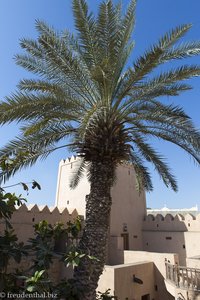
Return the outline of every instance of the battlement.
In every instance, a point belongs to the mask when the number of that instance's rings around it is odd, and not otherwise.
[[[70,210],[66,208],[60,208],[53,206],[48,207],[47,205],[43,205],[31,204],[28,205],[24,204],[18,208],[17,209],[13,214],[13,217],[18,214],[23,213],[33,214],[36,215],[36,214],[53,216],[55,215],[59,215],[66,218],[74,217],[78,216],[78,213],[76,209]]]
[[[75,162],[76,162],[80,159],[79,156],[72,155],[72,156],[65,159],[62,159],[59,164],[60,166],[63,165],[69,164]]]
[[[48,221],[51,225],[58,223],[56,222],[61,222],[66,225],[70,221],[74,221],[78,217],[78,213],[76,209],[71,210],[71,211],[66,208],[49,207],[45,205],[40,206],[36,205],[28,205],[24,204],[18,208],[12,215],[11,222],[20,241],[26,242],[30,237],[33,237],[34,231],[34,225],[44,220]],[[3,221],[0,221],[0,230],[3,230],[5,225]]]
[[[179,231],[200,231],[200,213],[195,216],[193,214],[187,213],[186,215],[178,214],[175,215],[175,216],[171,214],[167,214],[164,216],[161,214],[154,215],[152,214],[147,215],[144,220],[143,225],[143,230],[146,231],[170,231],[174,232]]]

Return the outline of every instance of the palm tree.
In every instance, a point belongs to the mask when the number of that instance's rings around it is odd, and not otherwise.
[[[4,124],[15,121],[21,124],[20,134],[0,150],[0,158],[2,163],[1,179],[6,180],[17,171],[33,164],[40,158],[45,158],[54,151],[62,147],[67,148],[80,156],[80,165],[71,184],[73,188],[77,185],[82,173],[86,168],[91,186],[90,194],[87,196],[85,229],[78,250],[97,258],[93,260],[84,259],[74,272],[75,286],[79,291],[81,300],[94,300],[99,277],[102,272],[105,261],[110,211],[112,202],[110,191],[114,181],[116,166],[125,161],[134,166],[139,190],[151,191],[153,187],[150,175],[144,161],[152,163],[167,187],[177,190],[177,183],[164,159],[151,145],[151,138],[154,137],[174,143],[184,150],[200,164],[200,132],[195,129],[190,119],[180,107],[165,104],[160,100],[162,96],[177,96],[182,92],[192,88],[185,80],[200,75],[200,67],[195,65],[183,65],[173,68],[169,66],[168,70],[161,73],[157,67],[169,61],[178,60],[200,54],[200,42],[177,43],[192,26],[187,24],[176,28],[166,34],[154,45],[130,66],[126,65],[134,45],[131,39],[135,18],[135,0],[131,0],[127,11],[123,15],[120,5],[114,5],[112,0],[105,1],[100,4],[97,17],[90,13],[85,0],[73,0],[73,11],[77,36],[72,35],[66,30],[59,33],[40,20],[35,23],[39,34],[37,40],[21,39],[21,45],[27,54],[16,55],[16,63],[41,78],[27,79],[19,81],[18,91],[0,103],[0,124]],[[12,159],[12,165],[7,159]]]

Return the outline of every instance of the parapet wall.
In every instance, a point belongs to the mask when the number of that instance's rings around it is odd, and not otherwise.
[[[174,216],[172,214],[168,214],[165,216],[158,214],[155,216],[151,214],[150,214],[145,217],[143,224],[143,230],[146,231],[173,231],[171,232],[181,231],[185,232],[186,231],[193,231],[200,232],[200,214],[199,214],[195,216],[191,214],[181,215],[183,214],[178,214]]]
[[[74,156],[69,157],[65,159],[62,159],[59,164],[61,165],[66,164],[72,163],[77,161],[81,158],[78,156],[72,155]]]
[[[77,210],[75,209],[71,211],[70,212],[67,208],[63,209],[59,209],[56,207],[41,206],[33,205],[26,205],[24,204],[16,210],[13,214],[12,217],[11,222],[18,237],[20,241],[26,242],[30,237],[33,237],[34,231],[33,225],[38,223],[43,220],[45,220],[52,225],[58,222],[62,222],[64,224],[77,218],[78,214]],[[0,231],[3,230],[4,226],[4,222],[0,221]]]
[[[52,207],[32,205],[26,205],[24,204],[15,211],[12,216],[11,221],[12,226],[13,224],[14,231],[17,236],[19,241],[26,244],[29,239],[34,237],[34,225],[38,223],[43,220],[45,220],[49,223],[53,225],[58,222],[62,222],[66,226],[67,222],[75,220],[78,216],[78,212],[75,209],[71,211],[66,208],[64,209],[59,209],[56,207]],[[53,262],[53,265],[50,270],[50,278],[54,281],[52,282],[57,282],[69,274],[66,272],[72,272],[68,269],[66,269],[62,263],[57,260]],[[9,271],[12,272],[17,268],[23,269],[27,270],[32,264],[32,257],[25,257],[20,263],[20,265],[13,261],[11,261],[9,267]],[[0,221],[0,234],[5,228],[5,223],[2,221]]]

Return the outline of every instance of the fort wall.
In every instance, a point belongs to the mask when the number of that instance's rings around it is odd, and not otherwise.
[[[64,209],[60,209],[53,207],[48,208],[47,206],[28,205],[24,204],[16,210],[13,214],[12,217],[11,222],[18,237],[20,242],[21,241],[25,242],[31,237],[33,237],[34,231],[34,224],[36,224],[43,220],[45,220],[49,223],[53,225],[57,222],[61,222],[65,224],[69,221],[73,221],[78,215],[78,213],[76,209],[70,211],[66,208]],[[0,221],[0,230],[1,232],[4,227],[4,222]]]
[[[15,233],[20,241],[18,242],[23,242],[26,244],[29,238],[34,238],[34,224],[36,224],[43,220],[49,221],[47,222],[53,225],[61,221],[64,225],[68,223],[66,222],[72,221],[76,219],[78,215],[77,210],[70,211],[66,208],[64,209],[60,209],[53,207],[48,208],[47,206],[27,205],[24,204],[15,211],[12,216],[11,223],[13,225]],[[59,282],[60,279],[71,276],[72,270],[63,266],[65,265],[57,260],[55,260],[49,271],[50,277],[54,282]],[[25,270],[29,269],[31,265],[31,261],[33,257],[29,256],[28,258],[23,258],[19,265],[13,261],[11,261],[8,267],[8,271],[12,271],[18,268]],[[0,221],[0,233],[2,233],[5,228],[5,223],[2,221]]]
[[[175,216],[168,214],[165,217],[160,214],[155,216],[151,215],[146,216],[143,223],[143,249],[146,251],[167,252],[170,253],[179,253],[180,265],[186,265],[186,258],[187,258],[199,255],[200,251],[200,246],[199,242],[200,236],[200,213],[196,216],[189,214],[184,215],[179,214]]]
[[[75,189],[71,189],[70,186],[71,179],[75,173],[79,165],[80,161],[79,157],[73,156],[70,158],[65,159],[67,160],[61,160],[59,164],[57,184],[57,188],[55,206],[59,208],[60,209],[66,208],[70,210],[74,210],[76,208],[80,215],[86,216],[85,215],[85,199],[86,195],[88,195],[90,191],[90,185],[87,178],[86,174],[82,177],[78,185]]]
[[[146,214],[146,204],[145,193],[140,194],[136,189],[136,178],[133,166],[125,164],[118,165],[116,172],[116,177],[117,179],[111,190],[112,204],[110,222],[109,259],[109,263],[113,264],[117,262],[112,251],[119,250],[129,249],[134,250],[142,250],[142,233],[143,219]],[[56,205],[59,208],[67,207],[68,209],[72,209],[76,208],[79,214],[85,216],[85,201],[86,197],[90,192],[90,184],[87,178],[86,171],[83,175],[78,186],[74,189],[70,189],[69,185],[72,177],[76,170],[80,162],[79,158],[74,156],[61,161],[59,167],[56,201]]]

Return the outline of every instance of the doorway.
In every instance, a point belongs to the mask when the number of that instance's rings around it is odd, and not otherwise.
[[[120,237],[123,237],[123,242],[124,250],[129,250],[129,234],[128,233],[124,233],[120,235],[122,236]]]
[[[150,300],[150,294],[145,294],[147,295],[143,295],[141,298],[141,300]]]

